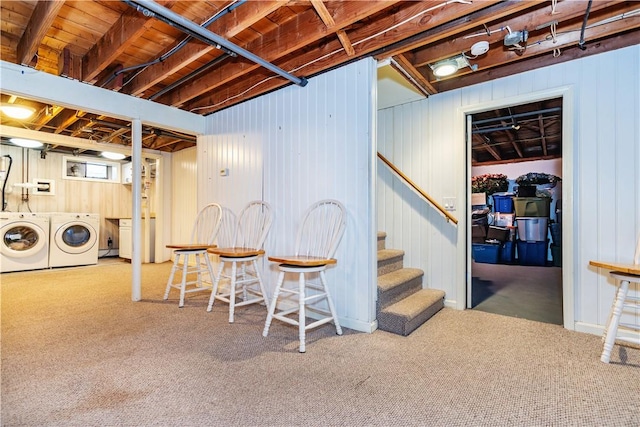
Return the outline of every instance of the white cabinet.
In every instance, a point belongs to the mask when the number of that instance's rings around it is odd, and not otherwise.
[[[131,184],[132,182],[132,164],[133,163],[130,162],[122,164],[121,170],[122,176],[122,183],[125,184]]]
[[[133,238],[132,229],[132,219],[119,219],[119,258],[132,259],[132,242]],[[149,225],[149,237],[148,242],[143,242],[141,254],[142,262],[154,262],[155,258],[155,218],[151,218]],[[144,235],[146,220],[142,218],[142,234]],[[146,255],[148,250],[148,261]]]

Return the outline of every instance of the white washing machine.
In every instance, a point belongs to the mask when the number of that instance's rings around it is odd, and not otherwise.
[[[87,213],[50,213],[50,234],[49,267],[57,267],[76,266],[96,264],[98,263],[100,217],[99,214]]]
[[[21,212],[0,212],[0,235],[2,240],[0,244],[0,273],[49,268],[49,243],[50,223],[49,214],[44,214]]]

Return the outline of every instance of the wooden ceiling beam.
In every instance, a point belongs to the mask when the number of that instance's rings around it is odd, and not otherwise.
[[[331,33],[323,23],[314,9],[310,9],[301,13],[293,20],[266,34],[262,37],[247,44],[244,48],[267,61],[272,62],[289,54],[305,47],[325,37]],[[236,61],[232,64],[224,63],[213,73],[199,77],[170,93],[156,100],[173,106],[182,106],[184,103],[234,80],[241,78],[248,73],[259,69],[260,65],[244,61]],[[335,28],[343,28],[393,5],[395,1],[353,2],[335,2],[332,17],[335,22]],[[343,50],[339,40],[334,43],[330,42],[326,44],[334,46],[333,50]],[[294,68],[280,67],[286,71]],[[315,54],[312,59],[318,59]]]
[[[404,76],[406,80],[414,86],[420,91],[427,95],[432,95],[437,93],[434,87],[430,83],[418,70],[414,68],[411,62],[407,57],[410,53],[400,54],[393,57],[393,61],[391,63],[391,67],[395,69]],[[406,74],[407,74],[411,77],[407,78]]]
[[[190,43],[162,62],[141,72],[124,88],[123,92],[138,96],[154,85],[159,83],[213,50],[214,46],[197,43]],[[225,38],[230,39],[287,3],[283,0],[275,1],[250,1],[237,8],[231,13],[225,15],[212,23],[207,29]],[[170,51],[175,45],[170,48],[163,53]],[[217,56],[223,55],[221,50]]]
[[[481,24],[489,24],[497,20],[490,15],[486,15],[487,20],[483,21],[476,18],[472,20],[475,24],[473,28],[473,32],[463,35],[458,32],[456,37],[452,39],[441,39],[442,42],[426,44],[414,50],[414,67],[422,67],[427,65],[463,52],[469,52],[472,45],[478,41],[488,41],[491,45],[502,43],[507,32],[501,31],[488,35],[464,38],[467,36],[479,34],[484,31]],[[528,30],[531,35],[536,27],[547,24],[553,21],[564,21],[584,16],[586,6],[584,2],[566,1],[558,3],[556,14],[551,16],[551,3],[538,3],[536,9],[506,21],[500,21],[499,27],[508,27],[513,31]],[[596,11],[611,5],[614,1],[600,1],[593,4],[592,10]],[[507,9],[505,5],[502,11],[511,13],[520,12],[522,8]],[[528,2],[517,2],[529,9],[532,5]],[[545,38],[549,31],[549,27],[544,27],[544,34]],[[498,28],[496,23],[490,30],[494,30]],[[567,30],[561,27],[562,31]]]
[[[125,50],[147,31],[151,28],[156,21],[137,12],[133,8],[129,11],[125,12],[84,56],[82,60],[82,80],[91,84],[95,84],[100,73],[118,59]],[[174,1],[163,0],[157,3],[167,6]]]
[[[320,17],[329,30],[335,26],[335,21],[322,0],[311,0],[312,5]],[[348,56],[352,56],[355,55],[355,51],[345,31],[341,29],[336,30],[336,34]]]
[[[78,111],[69,109],[62,112],[59,116],[61,120],[56,129],[53,133],[59,134],[66,130],[70,126],[74,123],[78,121],[82,117],[88,113],[82,111]]]
[[[420,15],[434,6],[434,2],[408,2],[397,8],[394,13],[390,13],[370,25],[363,25],[351,31],[349,35],[356,50],[356,56],[363,56],[391,43],[404,39],[424,30],[425,24],[421,22]],[[289,83],[280,79],[273,79],[266,81],[267,74],[255,70],[248,78],[242,77],[221,91],[200,98],[186,104],[184,108],[192,111],[211,112],[275,89]],[[308,76],[341,64],[349,60],[338,40],[332,40],[318,46],[313,50],[306,50],[297,55],[290,55],[283,61],[276,61],[275,64],[286,70],[295,70]],[[485,6],[477,3],[471,4],[450,4],[445,14],[441,9],[430,10],[428,23],[436,26],[465,15]],[[180,103],[193,98],[191,93],[187,93],[188,86],[173,94],[172,98],[165,100],[172,105],[185,105]],[[201,90],[199,95],[221,86],[210,78],[205,81],[201,79],[199,84],[211,85],[208,90]],[[237,64],[235,68],[229,68],[230,78],[241,77],[232,73],[238,73]],[[229,94],[243,94],[232,99]],[[372,5],[388,2],[365,2]],[[397,26],[398,22],[406,22],[406,25]],[[333,12],[334,19],[338,22],[337,14]],[[343,2],[357,4],[362,2]],[[312,41],[304,40],[307,45]],[[314,14],[314,20],[318,17]]]
[[[36,120],[32,125],[32,129],[39,131],[62,112],[64,108],[60,106],[50,106],[52,107],[47,106],[42,110],[44,111]]]
[[[519,12],[532,6],[529,2],[517,1],[508,1],[504,2],[496,1],[484,1],[482,2],[477,2],[477,7],[464,14],[454,17],[446,22],[438,22],[437,25],[379,49],[373,57],[379,60],[410,51],[430,43],[445,39],[455,38],[458,33],[471,30],[487,22],[497,20],[509,15]]]
[[[17,61],[19,64],[32,65],[32,60],[37,53],[39,47],[47,32],[52,25],[60,10],[64,4],[64,0],[57,0],[53,1],[40,1],[36,4],[28,24],[17,46]]]
[[[541,55],[519,60],[501,68],[493,69],[479,70],[473,73],[468,73],[453,79],[445,79],[433,84],[436,89],[440,92],[456,89],[487,81],[509,76],[546,66],[553,65],[625,47],[640,44],[640,31],[636,30],[628,33],[615,36],[601,40],[591,41],[587,37],[586,50],[579,49],[577,45],[577,37],[572,45],[564,48],[560,56],[555,57],[551,54],[552,50],[549,50],[547,55]]]
[[[472,139],[476,139],[475,140],[480,143],[473,148],[475,148],[480,147],[490,153],[496,160],[500,161],[503,159],[502,158],[499,152],[494,148],[481,136],[477,134],[473,134]]]
[[[543,154],[545,157],[548,153],[547,152],[547,145],[545,129],[544,122],[544,118],[542,114],[541,113],[538,117],[539,127],[539,133],[541,138],[541,142],[543,150]]]
[[[516,140],[513,136],[512,131],[508,130],[504,131],[504,132],[507,138],[520,158],[523,158],[524,156]],[[513,123],[509,123],[503,120],[500,121],[502,127],[506,127],[510,125],[513,125]],[[500,117],[501,116],[500,112],[498,110],[494,111],[496,117]]]
[[[545,54],[551,55],[555,49],[564,49],[576,46],[580,39],[580,30],[581,24],[577,23],[570,27],[560,27],[556,36],[556,44],[545,34],[539,34],[533,38],[530,34],[527,44],[526,50],[520,54],[504,49],[494,49],[474,60],[473,63],[478,66],[478,71],[473,71],[469,69],[461,69],[454,76],[443,79],[438,82],[434,79],[429,79],[439,90],[441,86],[447,86],[445,81],[462,79],[466,75],[474,74],[483,71],[489,71],[493,68],[516,62],[516,66],[526,62],[527,58],[539,57]],[[585,39],[589,44],[595,40],[604,39],[615,34],[637,30],[640,26],[640,19],[634,18],[629,18],[589,28],[585,32]],[[610,11],[601,19],[608,19],[618,14],[619,8],[616,12]],[[562,52],[559,57],[551,57],[556,62],[561,62]],[[590,53],[582,51],[584,56]],[[632,10],[628,5],[626,11]],[[631,33],[627,37],[634,38]],[[421,71],[428,67],[422,67]],[[636,34],[635,40],[639,39]],[[631,40],[632,45],[636,43]]]

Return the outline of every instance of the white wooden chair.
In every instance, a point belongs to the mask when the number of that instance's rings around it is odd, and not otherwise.
[[[167,248],[174,249],[175,258],[167,284],[164,296],[164,300],[168,299],[171,288],[180,290],[179,307],[183,307],[186,293],[197,292],[212,288],[205,285],[204,275],[208,274],[210,282],[212,282],[213,271],[207,250],[213,246],[220,226],[222,215],[222,207],[216,203],[211,203],[201,209],[193,225],[190,243],[165,245]],[[177,270],[182,270],[181,281],[174,284],[174,277]],[[196,274],[195,280],[188,281],[188,274]],[[194,258],[195,264],[190,266],[191,258]],[[179,263],[182,258],[182,264]]]
[[[277,285],[269,309],[263,333],[264,338],[268,335],[270,324],[274,318],[298,327],[299,331],[299,352],[305,353],[306,330],[314,328],[333,321],[338,335],[342,335],[342,331],[330,293],[326,282],[325,271],[328,265],[336,264],[337,260],[332,258],[339,244],[345,229],[346,213],[344,206],[336,200],[322,200],[312,205],[306,212],[298,229],[294,254],[290,256],[278,256],[268,257],[270,261],[277,263],[280,271]],[[276,312],[278,298],[284,293],[282,301],[289,297],[297,295],[297,305],[292,308],[287,308]],[[298,275],[297,287],[284,287],[285,273],[294,273]],[[306,325],[306,308],[312,311],[319,312],[322,318]],[[330,312],[314,306],[307,307],[308,304],[314,304],[325,299]],[[308,274],[318,273],[320,280],[320,284],[309,281]],[[298,312],[298,319],[288,316]],[[305,293],[307,289],[313,290],[309,294]]]
[[[640,332],[636,334],[636,339],[632,336],[628,337],[623,336],[619,336],[619,326],[632,331],[640,331],[640,323],[637,319],[635,323],[620,323],[621,317],[625,309],[631,310],[635,310],[636,320],[640,312],[640,296],[629,296],[629,287],[632,282],[640,287],[640,236],[635,250],[633,264],[626,264],[612,263],[597,261],[590,261],[591,265],[611,270],[610,275],[615,279],[618,286],[603,338],[604,343],[601,357],[601,361],[605,363],[609,363],[614,345],[616,340],[629,343],[636,345],[640,345]]]
[[[263,246],[271,226],[273,216],[271,207],[268,203],[261,201],[252,201],[239,214],[234,232],[233,245],[224,247],[221,246],[207,250],[213,254],[218,255],[220,262],[218,274],[214,276],[213,288],[207,309],[210,312],[216,299],[229,304],[229,324],[234,322],[235,307],[264,302],[268,307],[268,298],[257,262],[258,257],[264,254]],[[222,278],[228,279],[229,285],[227,290],[220,291],[219,285]],[[224,274],[225,264],[230,264],[232,271],[228,274]],[[241,300],[237,301],[239,288],[241,292]]]

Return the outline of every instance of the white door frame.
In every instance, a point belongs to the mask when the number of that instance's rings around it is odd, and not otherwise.
[[[575,330],[574,295],[575,291],[574,278],[574,232],[575,228],[573,211],[574,161],[574,103],[572,86],[564,86],[558,88],[516,96],[509,98],[499,99],[460,108],[458,112],[460,128],[466,130],[466,115],[509,106],[518,105],[560,97],[563,99],[562,122],[562,200],[563,224],[562,242],[563,316],[563,325],[566,329]],[[458,267],[464,271],[465,280],[460,284],[457,293],[460,297],[456,308],[462,309],[466,307],[467,292],[470,288],[472,279],[471,256],[471,221],[466,220],[466,245],[458,245]],[[466,195],[466,213],[471,211],[471,144],[464,136],[466,147],[466,178],[463,182]]]

